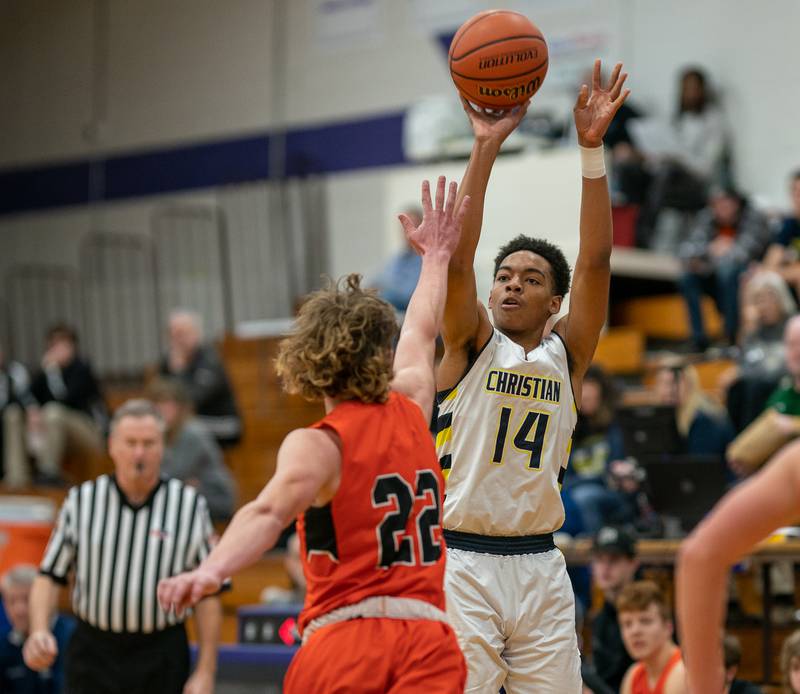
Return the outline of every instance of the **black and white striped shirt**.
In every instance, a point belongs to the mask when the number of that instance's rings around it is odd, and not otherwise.
[[[69,490],[40,567],[40,572],[65,585],[70,569],[76,569],[72,600],[73,610],[78,617],[98,629],[120,633],[149,633],[183,621],[172,614],[167,614],[159,606],[156,593],[159,580],[197,567],[210,551],[213,529],[205,499],[193,488],[176,479],[162,479],[142,507],[132,507],[112,476],[104,475]]]

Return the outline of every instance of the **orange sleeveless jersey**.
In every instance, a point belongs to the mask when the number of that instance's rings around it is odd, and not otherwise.
[[[322,508],[311,507],[298,518],[298,530],[307,589],[305,604],[300,619],[301,631],[312,620],[332,610],[375,596],[415,598],[445,609],[443,586],[445,562],[445,548],[440,526],[442,498],[444,486],[431,434],[419,407],[405,396],[392,391],[386,404],[371,404],[349,401],[340,404],[312,428],[330,428],[340,436],[342,456],[340,485],[331,502]]]
[[[637,663],[633,674],[631,690],[632,694],[663,694],[666,682],[669,675],[674,668],[681,660],[681,653],[679,649],[676,649],[660,676],[654,689],[650,690],[646,669],[643,663]]]

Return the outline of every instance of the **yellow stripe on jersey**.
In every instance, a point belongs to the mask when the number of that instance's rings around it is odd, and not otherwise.
[[[566,453],[559,477],[558,486],[560,492],[563,486],[563,478],[566,472],[566,471],[571,453],[571,450],[573,442],[573,438],[571,436],[566,447]]]
[[[453,400],[457,397],[458,391],[458,387],[454,387],[450,392],[442,401],[443,402],[447,402]]]
[[[435,444],[437,449],[441,448],[445,443],[451,440],[452,436],[452,426],[450,426],[437,433],[436,438],[436,442]]]

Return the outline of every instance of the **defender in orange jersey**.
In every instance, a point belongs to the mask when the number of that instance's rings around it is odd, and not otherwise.
[[[350,275],[345,284],[317,292],[302,306],[293,334],[282,344],[277,366],[289,391],[325,401],[327,416],[311,427],[290,432],[280,448],[276,473],[256,500],[239,510],[216,548],[197,570],[161,582],[158,599],[165,608],[182,610],[219,589],[224,578],[253,563],[275,543],[281,530],[297,515],[307,590],[306,603],[299,622],[304,641],[287,674],[284,692],[462,693],[467,675],[464,661],[446,617],[443,588],[445,549],[440,526],[444,484],[428,427],[434,395],[433,356],[445,304],[448,262],[458,242],[468,198],[455,211],[456,185],[452,182],[445,202],[445,178],[439,177],[434,207],[427,181],[422,184],[423,221],[418,227],[400,215],[409,241],[422,255],[422,271],[407,311],[395,352],[391,351],[397,330],[393,309],[373,293],[360,289],[358,276]]]

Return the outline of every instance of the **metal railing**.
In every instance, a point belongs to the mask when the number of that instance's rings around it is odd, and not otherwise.
[[[15,359],[30,366],[37,365],[45,349],[46,331],[56,323],[65,323],[73,327],[81,334],[84,325],[79,277],[75,269],[69,266],[42,264],[20,264],[9,267],[5,277],[5,299],[8,309],[7,319],[9,324],[8,347],[9,355]]]
[[[204,317],[204,325],[207,337],[218,338],[233,329],[233,309],[232,304],[228,237],[223,213],[217,207],[180,205],[161,208],[152,216],[152,230],[158,286],[159,313],[165,318],[174,308],[191,309]]]
[[[101,374],[125,377],[139,373],[149,363],[153,363],[159,356],[160,317],[157,309],[153,249],[150,239],[144,235],[106,232],[93,232],[86,236],[81,247],[80,262],[87,330],[84,344]]]

